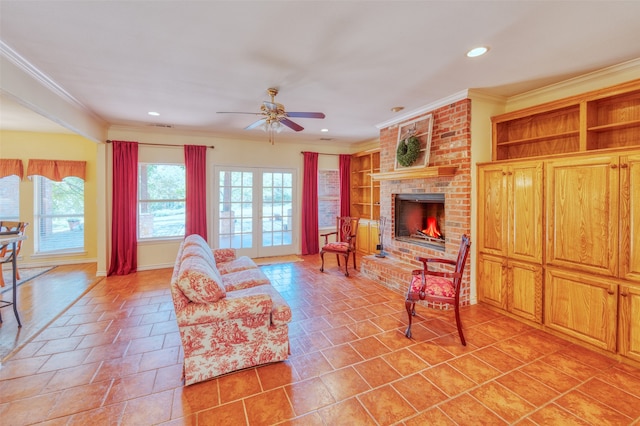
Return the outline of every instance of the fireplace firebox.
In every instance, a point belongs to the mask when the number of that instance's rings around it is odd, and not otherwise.
[[[395,210],[394,233],[396,240],[429,247],[441,251],[445,251],[445,198],[444,194],[432,193],[426,194],[395,194],[394,199]]]

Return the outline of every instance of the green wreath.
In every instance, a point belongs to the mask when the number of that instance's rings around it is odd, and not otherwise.
[[[413,136],[402,140],[398,145],[396,155],[397,160],[399,164],[405,167],[411,166],[417,159],[419,155],[420,149],[420,143],[417,137]]]

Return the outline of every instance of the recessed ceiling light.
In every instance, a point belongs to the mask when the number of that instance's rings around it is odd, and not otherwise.
[[[472,49],[468,51],[466,55],[471,58],[480,56],[484,54],[489,50],[488,47],[480,46],[482,47],[477,47]]]
[[[324,128],[320,130],[322,131],[320,132],[327,132],[330,130],[326,128]]]
[[[154,116],[158,116],[160,115],[159,113],[154,111],[150,111],[149,113],[148,111],[148,115]]]
[[[403,110],[405,108],[401,106],[397,106],[390,109],[392,110],[390,111],[394,112],[398,112]]]

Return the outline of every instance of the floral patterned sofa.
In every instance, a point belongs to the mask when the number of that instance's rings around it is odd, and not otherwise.
[[[237,257],[234,249],[211,249],[203,238],[197,235],[189,235],[182,243],[179,249],[171,281],[171,291],[184,352],[184,370],[185,386],[233,371],[262,364],[285,360],[289,354],[288,324],[292,318],[291,309],[266,276],[251,259],[245,256]]]

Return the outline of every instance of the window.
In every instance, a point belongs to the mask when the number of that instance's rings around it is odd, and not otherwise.
[[[318,175],[318,222],[319,228],[335,228],[336,224],[336,217],[339,216],[340,200],[340,176],[338,170],[319,170]]]
[[[19,194],[20,178],[16,175],[11,175],[0,179],[0,220],[19,221],[20,212],[19,209]]]
[[[84,249],[84,181],[77,177],[66,177],[60,183],[41,176],[37,175],[33,177],[35,191],[34,214],[35,227],[34,236],[35,253],[70,251],[79,251]]]
[[[138,239],[177,237],[184,237],[185,231],[186,185],[185,165],[173,164],[139,163],[138,192]]]

